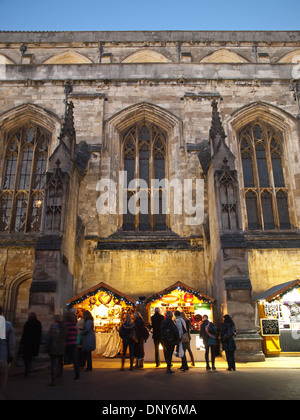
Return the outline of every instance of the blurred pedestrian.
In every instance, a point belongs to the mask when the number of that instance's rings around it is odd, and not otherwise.
[[[195,366],[194,356],[192,352],[190,344],[191,342],[191,330],[192,328],[191,321],[187,318],[185,313],[183,312],[181,312],[181,316],[182,318],[185,322],[187,331],[189,338],[189,339],[188,343],[184,343],[183,342],[184,346],[188,352],[191,359],[191,365],[194,366]]]
[[[80,375],[79,368],[79,364],[77,346],[77,337],[78,335],[76,323],[77,323],[77,319],[72,312],[67,312],[65,315],[65,319],[64,323],[67,330],[67,336],[65,350],[65,354],[68,360],[73,363],[75,375],[75,379],[79,379]]]
[[[49,354],[50,360],[51,381],[48,385],[55,386],[58,378],[62,378],[63,374],[63,358],[64,356],[67,333],[65,326],[63,322],[62,316],[55,314],[54,316],[54,320],[49,329],[46,341],[46,345],[45,348],[47,353]]]
[[[135,325],[133,322],[130,314],[126,314],[125,321],[121,326],[119,333],[123,343],[123,349],[121,365],[121,369],[123,372],[125,362],[127,349],[129,348],[130,362],[130,369],[128,370],[133,370],[134,354],[134,344],[136,339],[137,339],[137,334],[135,329]],[[134,336],[134,334],[136,338],[135,340]]]
[[[96,340],[94,328],[94,320],[92,315],[87,309],[83,314],[83,318],[84,322],[83,329],[80,330],[82,350],[84,355],[84,359],[86,367],[85,371],[92,371],[92,351],[94,351],[96,347]]]
[[[173,313],[170,311],[166,311],[166,318],[162,321],[161,326],[161,340],[163,347],[164,355],[167,366],[167,373],[175,373],[171,370],[172,362],[172,358],[175,347],[179,341],[179,332],[177,327],[173,321]]]
[[[24,325],[21,339],[20,343],[19,354],[22,355],[24,364],[24,376],[28,376],[32,366],[33,357],[36,357],[39,353],[40,346],[42,335],[42,327],[41,323],[37,318],[36,312],[29,312],[28,319]]]
[[[161,324],[164,319],[164,316],[160,314],[160,308],[156,307],[154,315],[151,318],[151,324],[153,329],[153,333],[152,337],[154,342],[155,356],[156,367],[159,367],[160,363],[159,348],[160,343],[161,345]]]
[[[7,322],[2,314],[2,307],[0,307],[0,400],[6,400],[4,393],[6,388],[8,376],[9,368],[12,362],[14,356],[15,344],[15,335],[14,330],[12,325],[8,320]]]
[[[236,370],[235,361],[235,352],[237,347],[235,338],[236,334],[236,328],[234,323],[232,319],[229,315],[224,315],[224,323],[222,324],[220,337],[222,344],[222,349],[225,351],[228,368],[227,370],[229,371],[233,370],[234,371]]]

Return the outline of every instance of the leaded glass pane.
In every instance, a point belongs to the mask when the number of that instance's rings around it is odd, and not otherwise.
[[[255,194],[256,193],[250,192],[246,194],[246,205],[247,211],[248,225],[248,229],[251,230],[259,229],[258,217],[257,204],[257,198]]]
[[[276,198],[277,198],[277,202],[278,212],[280,223],[280,228],[283,229],[289,229],[291,228],[289,216],[288,202],[286,194],[285,195],[283,191],[278,191]]]
[[[10,194],[6,193],[1,196],[0,201],[0,231],[7,231],[9,228],[10,218],[12,203],[12,198]]]
[[[272,196],[268,192],[264,192],[261,196],[264,225],[264,229],[266,230],[273,229],[275,228],[273,211],[272,200]]]

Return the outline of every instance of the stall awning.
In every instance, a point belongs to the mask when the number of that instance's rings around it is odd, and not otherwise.
[[[123,301],[129,305],[135,306],[136,305],[136,301],[123,293],[102,282],[101,282],[96,285],[86,290],[66,301],[66,305],[67,307],[71,307],[76,304],[80,303],[84,300],[88,298],[93,296],[101,291],[104,291]]]
[[[147,298],[145,303],[148,304],[153,301],[159,299],[160,299],[160,297],[165,295],[177,289],[183,290],[189,293],[193,294],[199,298],[211,303],[215,301],[216,300],[209,296],[204,294],[197,290],[181,282],[176,282],[176,283],[166,288],[149,298]]]
[[[298,285],[300,285],[300,280],[296,278],[296,280],[291,281],[274,286],[273,287],[258,295],[253,299],[256,301],[264,300],[268,302],[269,302],[278,296],[282,295],[283,294],[294,287]]]

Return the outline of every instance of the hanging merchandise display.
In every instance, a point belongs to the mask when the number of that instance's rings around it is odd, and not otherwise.
[[[79,321],[82,318],[84,311],[88,310],[92,314],[94,321],[94,326],[96,334],[96,347],[95,354],[102,355],[106,357],[113,357],[120,352],[121,342],[118,331],[122,322],[124,322],[126,314],[133,314],[135,310],[136,304],[135,300],[116,290],[104,283],[100,283],[95,286],[74,297],[66,302],[67,309],[76,309],[76,314]]]
[[[283,352],[300,352],[300,280],[295,280],[275,286],[256,297],[260,327],[263,340],[263,347],[266,355],[278,355]]]
[[[202,340],[199,335],[203,315],[207,315],[210,320],[213,321],[213,307],[214,299],[181,282],[177,282],[171,286],[157,293],[145,301],[147,318],[147,322],[151,325],[151,316],[154,315],[156,307],[160,309],[160,313],[164,316],[167,311],[175,312],[176,311],[184,312],[187,318],[190,320],[192,328],[191,333],[191,340],[190,344],[197,362],[203,359],[204,347]],[[147,351],[147,356],[153,357],[154,353],[154,349],[150,348]],[[151,346],[153,340],[148,340],[147,347]]]

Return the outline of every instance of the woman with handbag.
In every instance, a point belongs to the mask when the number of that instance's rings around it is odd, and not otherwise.
[[[188,352],[190,356],[191,360],[191,365],[194,366],[195,366],[194,356],[193,355],[190,344],[191,340],[191,337],[190,332],[192,328],[192,326],[190,320],[187,318],[185,313],[183,312],[181,312],[181,316],[184,321],[185,321],[187,330],[188,337],[188,341],[185,344],[186,349]]]
[[[122,325],[119,331],[119,334],[123,342],[123,349],[121,369],[119,370],[123,371],[124,367],[127,349],[129,346],[130,362],[130,368],[129,370],[133,371],[134,351],[134,343],[137,342],[137,336],[135,328],[135,324],[132,322],[131,315],[127,314],[125,318],[125,321]]]
[[[179,337],[180,343],[179,341],[179,346],[182,346],[183,351],[183,355],[181,359],[182,361],[182,366],[178,369],[184,371],[189,370],[189,368],[187,364],[186,353],[187,346],[186,348],[186,343],[189,342],[187,330],[185,321],[183,320],[181,316],[181,312],[177,310],[174,314],[176,318],[176,322],[175,322],[179,332]]]

